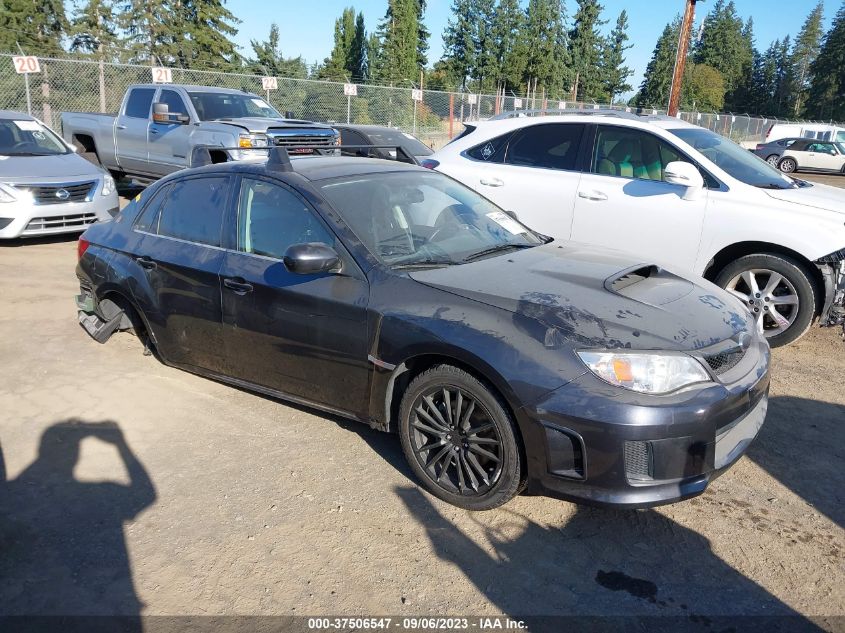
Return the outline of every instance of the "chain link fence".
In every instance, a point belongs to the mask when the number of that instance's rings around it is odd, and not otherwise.
[[[171,72],[173,83],[224,87],[262,94],[279,111],[292,113],[298,118],[333,123],[344,122],[392,126],[413,134],[432,147],[438,148],[462,130],[463,121],[483,120],[502,113],[533,109],[588,109],[608,108],[631,111],[626,106],[597,104],[536,98],[459,93],[425,90],[422,101],[412,100],[412,87],[390,87],[366,84],[357,85],[357,96],[345,96],[343,83],[307,79],[277,78],[277,90],[263,91],[261,75],[176,69]],[[27,75],[17,74],[9,54],[0,54],[0,109],[27,111],[29,101],[32,113],[56,129],[60,128],[60,112],[68,111],[117,112],[127,87],[136,83],[151,83],[152,75],[150,66],[106,63],[84,60],[39,58],[41,72]],[[712,130],[742,144],[763,141],[771,124],[788,122],[780,119],[716,113],[681,112],[679,118]],[[653,114],[665,114],[665,110],[652,109]]]

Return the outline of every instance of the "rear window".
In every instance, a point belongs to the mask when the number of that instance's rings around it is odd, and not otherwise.
[[[503,163],[506,149],[509,140],[514,133],[510,132],[500,136],[486,141],[466,151],[468,156],[478,160],[490,163]]]
[[[137,88],[131,90],[127,102],[125,112],[125,116],[136,118],[141,118],[145,119],[149,117],[150,109],[156,89],[152,88]]]
[[[394,131],[382,131],[368,132],[368,135],[374,145],[394,145],[401,146],[415,156],[427,156],[433,153],[431,149],[413,136],[398,130]]]

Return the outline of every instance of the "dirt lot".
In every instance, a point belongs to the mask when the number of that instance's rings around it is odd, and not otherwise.
[[[828,616],[813,621],[828,630],[845,627],[845,344],[836,331],[814,329],[800,343],[775,352],[769,418],[749,454],[699,498],[654,510],[625,512],[589,509],[545,498],[521,497],[497,511],[471,514],[442,503],[420,491],[404,463],[397,440],[361,426],[232,388],[163,366],[126,333],[100,346],[76,324],[73,238],[0,245],[0,438],[8,483],[0,491],[0,614],[65,613],[92,614],[362,614],[675,615],[703,630],[714,630],[713,616],[758,615]],[[10,505],[17,509],[15,521],[7,519]]]

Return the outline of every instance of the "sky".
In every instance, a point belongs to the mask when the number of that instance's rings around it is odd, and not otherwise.
[[[274,2],[262,2],[255,0],[228,0],[226,6],[242,20],[235,40],[245,54],[252,54],[250,39],[265,40],[272,22],[277,22],[280,28],[282,52],[286,56],[301,56],[309,63],[321,61],[328,56],[333,45],[334,22],[346,6],[354,6],[355,10],[363,12],[368,33],[375,30],[385,11],[387,0],[278,0]],[[685,0],[603,0],[603,19],[608,20],[603,29],[609,33],[623,7],[629,14],[629,43],[634,45],[627,53],[627,65],[635,71],[630,83],[636,88],[641,83],[645,69],[657,40],[665,25],[684,9]],[[765,50],[771,41],[789,35],[794,38],[808,14],[816,4],[816,0],[734,0],[738,12],[743,18],[752,17],[757,48]],[[442,56],[442,35],[450,16],[451,0],[428,0],[425,22],[431,32],[429,58],[430,65]],[[697,28],[716,0],[701,0],[697,3],[695,24]],[[841,0],[825,0],[825,29],[829,28]],[[575,0],[568,0],[566,4],[570,19],[575,11]]]

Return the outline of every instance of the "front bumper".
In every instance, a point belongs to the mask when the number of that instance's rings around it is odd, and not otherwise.
[[[109,220],[119,211],[118,196],[116,192],[103,196],[101,178],[90,196],[90,200],[52,204],[39,204],[25,196],[13,202],[0,203],[0,239],[7,239],[82,232],[89,226],[97,222]]]
[[[528,461],[529,492],[595,505],[636,508],[671,503],[701,494],[711,482],[739,459],[759,432],[766,414],[769,384],[769,352],[766,343],[759,340],[749,352],[755,357],[744,363],[739,377],[732,371],[732,382],[708,384],[665,396],[648,396],[615,388],[588,373],[550,394],[537,405],[520,410],[526,417],[522,425]]]

